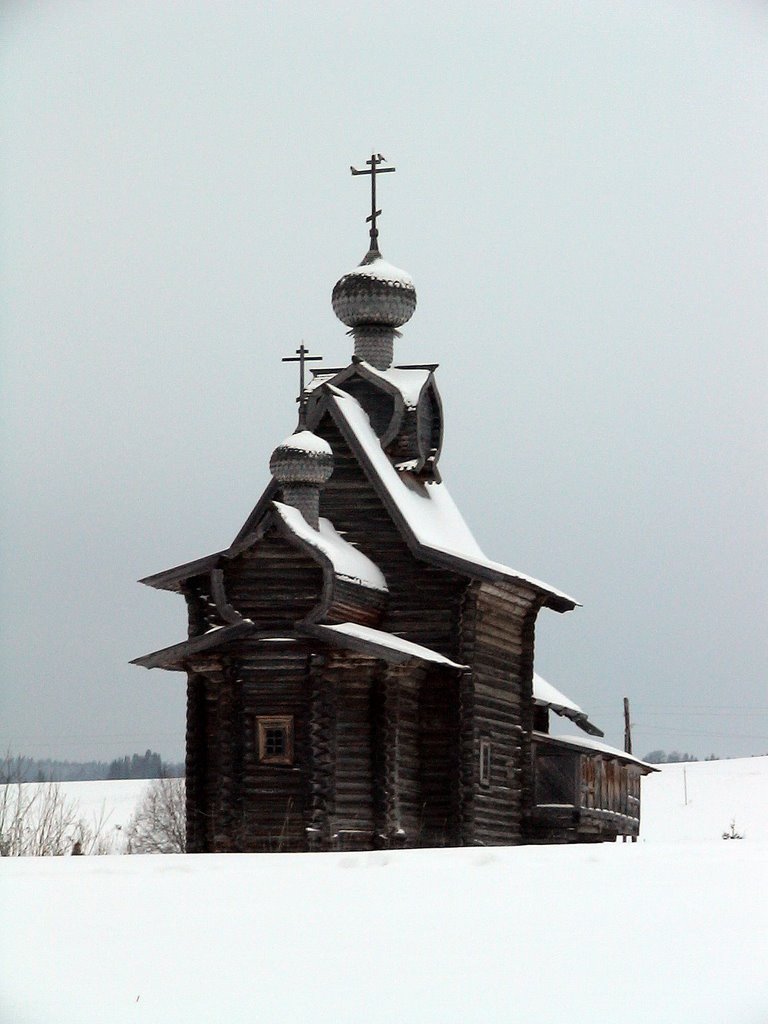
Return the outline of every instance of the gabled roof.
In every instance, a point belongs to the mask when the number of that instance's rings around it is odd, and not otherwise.
[[[556,713],[571,720],[587,733],[594,736],[604,736],[603,732],[589,721],[586,713],[576,704],[538,674],[534,672],[533,677],[533,697],[535,703],[549,708]]]
[[[413,553],[425,560],[468,576],[498,582],[517,582],[526,584],[545,596],[545,605],[559,611],[571,610],[578,604],[574,599],[542,582],[486,557],[475,540],[443,482],[422,482],[409,473],[396,470],[383,450],[366,414],[355,398],[326,383],[327,398],[323,406],[318,407],[315,416],[318,422],[324,409],[328,410],[369,477]]]
[[[471,578],[525,584],[543,596],[544,605],[560,612],[572,610],[578,603],[575,599],[539,580],[486,557],[463,519],[444,482],[423,480],[403,466],[396,469],[383,449],[366,413],[356,399],[322,378],[315,392],[317,399],[310,413],[309,429],[314,429],[326,413],[330,414],[370,480],[413,554],[423,560]],[[217,566],[221,558],[231,558],[242,549],[273,507],[278,488],[272,479],[229,549],[140,580],[152,587],[179,591],[184,580]],[[370,371],[388,379],[397,371],[397,389],[413,395],[427,385],[430,375],[428,367],[400,367],[387,371]],[[414,373],[413,385],[406,388],[401,379]]]
[[[427,477],[441,480],[437,466],[442,448],[442,427],[435,432],[433,417],[436,411],[442,423],[442,403],[434,376],[435,364],[404,366],[392,366],[384,371],[354,355],[348,367],[314,378],[307,409],[311,418],[327,391],[322,384],[355,395],[352,386],[357,382],[365,382],[389,397],[392,403],[388,421],[377,423],[375,429],[380,445],[386,451],[396,442],[400,467],[419,472],[426,470]]]
[[[386,592],[388,588],[384,576],[378,568],[365,554],[339,534],[329,520],[320,518],[318,530],[314,530],[306,521],[298,509],[280,502],[269,500],[275,489],[268,488],[257,507],[263,509],[260,522],[248,531],[242,531],[229,548],[144,578],[138,581],[154,588],[181,592],[183,582],[197,576],[206,575],[219,567],[223,560],[232,560],[260,539],[260,532],[256,527],[266,525],[266,516],[271,513],[282,534],[297,543],[324,566],[330,567],[338,578],[374,590]]]

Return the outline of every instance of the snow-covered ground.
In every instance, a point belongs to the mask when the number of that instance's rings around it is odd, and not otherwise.
[[[262,1021],[471,1024],[522,1021],[534,1024],[593,1024],[609,1020],[629,1024],[765,1024],[768,1019],[768,832],[768,757],[685,765],[686,806],[682,766],[668,766],[645,782],[643,839],[639,843],[576,847],[530,847],[359,854],[90,857],[1,860],[0,1019],[4,1024],[118,1024],[142,1021],[152,1024],[234,1024]],[[103,783],[107,804],[113,792],[127,803],[128,783]],[[744,840],[720,839],[733,818]]]
[[[750,841],[760,840],[768,843],[768,756],[730,760],[664,765],[661,773],[648,776],[642,782],[642,813],[641,836],[647,842],[670,842],[720,840],[723,832],[729,831],[733,820],[737,831]]]
[[[141,798],[149,784],[146,780],[119,780],[106,782],[94,781],[60,783],[67,799],[77,806],[79,814],[94,831],[98,830],[101,837],[114,852],[124,852],[124,832]]]

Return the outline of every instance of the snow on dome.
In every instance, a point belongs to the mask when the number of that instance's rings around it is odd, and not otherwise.
[[[381,257],[368,263],[361,264],[347,276],[365,276],[388,282],[406,288],[415,289],[413,280],[407,272],[393,265]]]
[[[282,443],[281,448],[289,448],[307,453],[321,455],[332,455],[332,450],[329,444],[322,438],[307,429],[295,433],[289,437]]]
[[[270,460],[270,472],[279,483],[291,483],[324,484],[333,473],[333,453],[327,442],[310,431],[302,430],[290,436],[275,449]]]
[[[416,292],[411,276],[382,259],[378,253],[369,253],[360,265],[337,282],[332,292],[332,306],[337,317],[350,328],[366,325],[381,325],[395,329],[410,320],[416,307]]]

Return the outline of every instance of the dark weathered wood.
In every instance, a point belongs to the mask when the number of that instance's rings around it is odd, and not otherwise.
[[[204,852],[206,848],[205,827],[205,791],[208,769],[206,745],[206,708],[205,679],[194,673],[190,673],[187,686],[186,756],[185,771],[186,814],[187,829],[186,852],[191,853]]]
[[[271,483],[230,549],[145,579],[150,585],[183,592],[188,606],[188,640],[137,660],[141,665],[187,670],[187,815],[189,852],[340,850],[534,842],[595,841],[620,834],[636,835],[639,824],[639,777],[645,769],[633,761],[567,745],[548,736],[549,709],[534,702],[532,690],[536,617],[543,606],[567,611],[573,600],[501,566],[425,545],[377,473],[375,461],[322,387],[307,399],[306,421],[333,449],[334,470],[319,496],[320,515],[330,520],[339,534],[371,559],[386,578],[386,591],[360,582],[338,569],[339,549],[328,550],[271,502],[280,496]],[[426,501],[428,482],[440,480],[437,465],[442,443],[442,403],[432,375],[422,375],[417,408],[407,404],[393,381],[356,361],[336,375],[333,383],[361,403],[385,454]],[[362,637],[327,630],[328,625],[354,623],[381,631]],[[419,644],[428,651],[404,651],[398,637]],[[592,723],[574,713],[574,720],[589,732]],[[452,660],[453,666],[442,664],[430,651]]]

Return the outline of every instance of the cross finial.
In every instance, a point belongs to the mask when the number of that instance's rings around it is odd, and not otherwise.
[[[305,417],[306,407],[305,380],[305,364],[309,361],[320,361],[324,357],[317,355],[308,355],[310,350],[306,348],[302,339],[300,347],[296,351],[296,356],[282,358],[282,362],[298,362],[300,367],[300,390],[299,395],[296,400],[299,404],[299,429],[303,429],[306,425]]]
[[[397,169],[393,167],[381,167],[380,164],[385,163],[385,158],[380,154],[372,153],[371,158],[366,161],[369,169],[359,170],[350,165],[351,175],[371,175],[371,214],[365,221],[371,223],[370,236],[371,241],[370,246],[371,250],[378,252],[378,238],[377,219],[381,212],[376,206],[376,174],[393,172]]]

